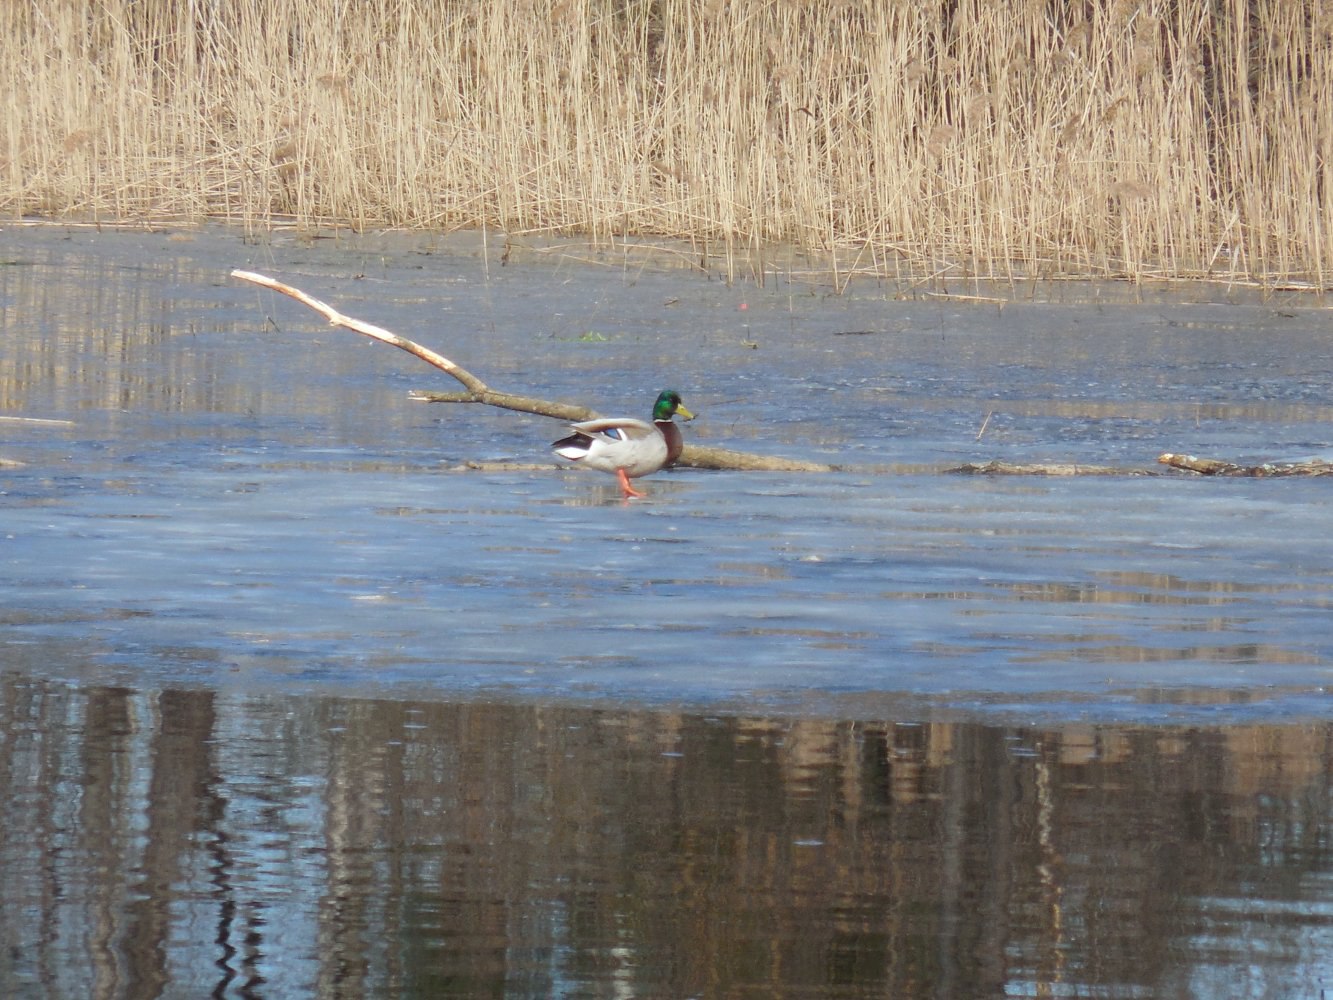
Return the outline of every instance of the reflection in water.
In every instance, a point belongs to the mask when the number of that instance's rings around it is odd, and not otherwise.
[[[249,245],[224,230],[120,234],[11,229],[0,277],[0,459],[8,459],[0,494],[0,997],[537,996],[1316,996],[1330,989],[1329,697],[1333,546],[1324,481],[1197,481],[1180,476],[1015,481],[938,475],[963,460],[1071,461],[1144,467],[1165,450],[1268,459],[1327,451],[1332,356],[1323,312],[1227,291],[1216,302],[1117,286],[1076,302],[1065,281],[1002,310],[869,288],[829,300],[782,281],[748,291],[672,269],[587,268],[516,253],[501,270],[479,250],[419,233]],[[617,408],[676,371],[704,413],[691,438],[846,465],[825,476],[664,474],[644,504],[622,505],[613,489],[539,469],[554,428],[518,414],[411,403],[408,389],[439,387],[421,366],[223,276],[237,264],[282,275],[353,313],[443,349],[497,385]]]
[[[1333,987],[1333,868],[1329,852],[1333,731],[1327,723],[1236,725],[1221,729],[1068,724],[1046,728],[953,721],[760,717],[505,703],[410,702],[59,685],[9,670],[0,681],[0,992],[7,996],[895,996],[1315,996]]]

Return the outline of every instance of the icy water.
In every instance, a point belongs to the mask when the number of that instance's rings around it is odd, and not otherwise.
[[[0,996],[1321,997],[1333,994],[1333,864],[1329,853],[1333,743],[1333,526],[1326,479],[1222,480],[1147,473],[1165,450],[1257,463],[1333,453],[1333,336],[1323,300],[1201,286],[1154,289],[1050,283],[1013,290],[861,284],[842,297],[786,273],[741,286],[644,251],[540,253],[473,236],[276,237],[255,245],[226,230],[132,233],[16,227],[0,231],[0,460],[0,539]],[[699,418],[684,428],[691,441],[838,464],[833,474],[672,471],[642,481],[649,498],[623,503],[609,476],[557,469],[547,450],[559,423],[483,407],[412,402],[410,389],[455,389],[451,380],[403,353],[327,325],[300,304],[227,278],[234,266],[266,273],[446,354],[497,387],[643,417],[660,387],[676,387]],[[1125,476],[977,478],[945,470],[991,460],[1118,465]]]

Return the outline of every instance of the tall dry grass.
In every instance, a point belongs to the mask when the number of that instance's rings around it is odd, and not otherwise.
[[[111,219],[220,217],[258,228],[277,220],[445,228],[490,225],[516,231],[662,235],[737,254],[786,243],[861,270],[992,274],[1217,275],[1268,281],[1333,281],[1333,6],[1318,0],[1087,0],[1080,2],[961,0],[505,0],[13,0],[0,6],[0,76],[11,99],[0,113],[0,212]]]

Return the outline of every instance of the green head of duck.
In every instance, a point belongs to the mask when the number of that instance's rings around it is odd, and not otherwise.
[[[680,394],[675,390],[666,389],[662,391],[657,398],[653,410],[653,421],[670,421],[675,415],[686,421],[693,419],[694,414],[684,406]]]

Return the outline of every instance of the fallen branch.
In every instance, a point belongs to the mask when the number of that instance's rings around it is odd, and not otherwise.
[[[1316,476],[1333,475],[1333,463],[1321,460],[1284,463],[1267,463],[1255,466],[1244,466],[1226,461],[1172,453],[1164,453],[1156,461],[1170,467],[1209,476],[1254,477],[1265,477]]]
[[[1105,466],[1070,463],[1042,463],[1016,464],[994,460],[983,464],[969,463],[946,470],[951,473],[981,475],[1069,476],[1086,475],[1104,476],[1123,475],[1141,475],[1152,474],[1150,470],[1133,469]]]
[[[411,398],[428,402],[456,402],[479,403],[571,422],[593,419],[600,414],[586,407],[493,390],[484,381],[439,353],[375,325],[347,316],[325,303],[292,286],[263,275],[238,269],[231,272],[230,276],[265,287],[293,298],[324,316],[332,326],[342,327],[403,350],[445,372],[462,384],[466,393],[440,393],[412,392]],[[743,452],[687,444],[675,465],[702,468],[747,471],[831,471],[833,466]]]
[[[575,423],[600,416],[591,408],[494,390],[478,377],[437,352],[384,329],[346,315],[294,287],[255,272],[233,270],[231,276],[274,290],[293,298],[326,317],[331,325],[345,328],[406,351],[452,376],[467,390],[461,393],[413,392],[411,398],[426,402],[479,403]],[[835,466],[705,446],[687,444],[676,465],[719,470],[805,472],[834,470]],[[1220,460],[1168,453],[1157,458],[1160,464],[1203,475],[1266,477],[1333,475],[1333,463],[1317,460],[1312,461],[1244,466]],[[1014,464],[994,460],[983,464],[969,463],[947,470],[952,473],[986,475],[1065,476],[1152,475],[1152,470],[1068,463]],[[976,437],[982,437],[990,418],[989,413]]]

